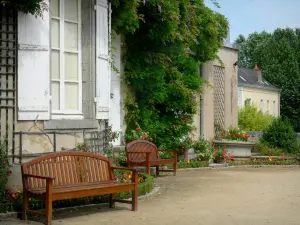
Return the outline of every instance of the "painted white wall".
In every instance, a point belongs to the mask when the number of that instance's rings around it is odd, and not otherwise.
[[[112,43],[112,52],[114,60],[114,65],[118,71],[115,71],[113,68],[111,71],[111,90],[110,107],[110,111],[109,124],[112,125],[112,130],[121,132],[122,130],[122,108],[121,99],[122,101],[121,92],[121,81],[120,77],[121,71],[121,39],[120,35],[117,35],[113,34]],[[121,144],[121,138],[122,134],[121,134],[118,140],[116,140],[113,144],[117,146]]]

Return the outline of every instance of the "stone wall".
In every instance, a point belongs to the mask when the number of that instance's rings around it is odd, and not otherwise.
[[[249,136],[249,140],[251,140],[258,141],[262,135],[262,131],[247,131],[247,135]],[[297,133],[297,137],[300,142],[300,133]]]

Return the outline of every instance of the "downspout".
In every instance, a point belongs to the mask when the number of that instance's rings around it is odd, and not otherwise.
[[[204,99],[203,94],[204,82],[202,85],[202,93],[200,95],[200,137],[203,137],[204,135]],[[204,79],[203,68],[203,64],[200,64],[200,75],[202,79],[203,81]]]

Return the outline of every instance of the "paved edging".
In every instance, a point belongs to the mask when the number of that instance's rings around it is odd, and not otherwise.
[[[300,167],[300,165],[234,165],[236,166],[232,166],[216,167],[206,167],[190,168],[181,168],[176,170],[179,171],[183,171],[198,170],[202,170],[219,169],[226,169],[230,168],[245,167]]]

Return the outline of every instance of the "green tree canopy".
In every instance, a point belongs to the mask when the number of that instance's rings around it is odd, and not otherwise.
[[[263,32],[250,34],[247,38],[240,35],[234,43],[239,47],[239,67],[254,68],[256,62],[262,70],[263,77],[273,84],[281,89],[281,115],[290,119],[298,132],[300,129],[300,53],[300,29],[293,29],[288,28],[284,29],[277,29],[272,33]]]

